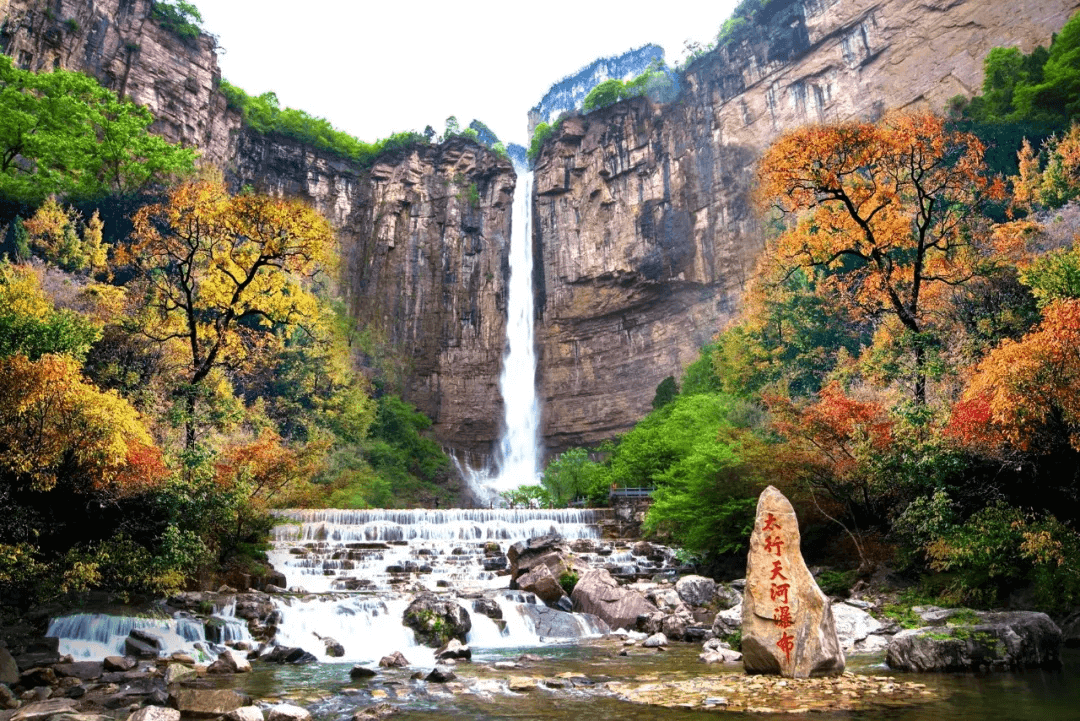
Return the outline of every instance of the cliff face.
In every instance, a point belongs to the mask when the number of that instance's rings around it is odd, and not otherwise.
[[[1046,42],[1079,7],[1077,0],[1001,3],[978,0],[775,0],[762,8],[759,24],[746,27],[727,46],[696,61],[682,77],[682,92],[675,102],[658,107],[643,97],[564,122],[537,161],[534,236],[537,261],[539,372],[545,436],[549,449],[593,443],[627,429],[648,410],[658,382],[691,363],[700,347],[731,318],[764,244],[749,203],[755,158],[783,131],[806,123],[877,117],[887,109],[921,107],[941,110],[950,97],[980,91],[983,59],[992,47],[1017,45],[1026,51]]]
[[[626,430],[648,410],[656,385],[694,359],[700,346],[732,317],[763,244],[749,204],[754,162],[764,147],[786,129],[809,122],[876,116],[887,109],[920,106],[940,109],[948,98],[980,88],[982,60],[993,46],[1045,44],[1080,5],[1080,0],[1028,0],[1012,3],[965,0],[773,0],[727,46],[696,61],[680,79],[681,95],[666,106],[641,98],[564,122],[536,164],[533,232],[540,391],[545,407],[544,436],[550,450],[595,442]],[[502,407],[497,385],[503,351],[511,198],[516,179],[509,163],[464,139],[385,157],[370,170],[284,139],[246,131],[215,88],[219,74],[213,37],[182,40],[149,19],[149,0],[0,0],[0,48],[25,67],[81,69],[154,111],[157,131],[171,140],[197,146],[236,184],[306,197],[339,227],[344,263],[344,289],[361,324],[397,348],[406,397],[434,419],[436,436],[447,446],[487,453],[498,434]]]
[[[156,119],[153,130],[171,141],[199,147],[204,158],[223,168],[230,185],[306,198],[337,227],[343,259],[342,287],[355,314],[373,335],[392,344],[400,360],[404,396],[433,419],[436,438],[453,447],[487,453],[499,431],[501,402],[498,381],[505,338],[505,305],[511,201],[516,178],[510,163],[474,143],[462,139],[383,157],[373,168],[364,168],[283,137],[261,135],[246,128],[216,88],[220,75],[212,36],[182,39],[151,20],[149,0],[0,0],[0,49],[28,69],[45,70],[59,67],[88,73],[113,90],[151,109]]]
[[[21,67],[37,71],[58,68],[82,71],[94,77],[106,87],[150,109],[156,119],[152,130],[171,141],[201,148],[204,157],[221,166],[235,154],[231,142],[240,124],[240,116],[226,107],[225,99],[215,88],[220,75],[213,37],[206,35],[184,40],[150,19],[150,0],[0,0],[0,51],[12,57]]]
[[[236,185],[250,185],[269,192],[309,198],[341,231],[344,291],[359,324],[390,344],[405,364],[401,369],[405,397],[433,419],[435,436],[454,448],[485,454],[499,433],[501,400],[498,382],[505,339],[506,297],[509,269],[510,213],[516,177],[509,162],[464,138],[386,156],[369,169],[359,170],[348,164],[299,147],[293,142],[246,131],[240,134],[231,171]]]

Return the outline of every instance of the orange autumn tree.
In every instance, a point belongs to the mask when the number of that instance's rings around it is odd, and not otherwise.
[[[1004,184],[989,177],[984,161],[985,146],[973,134],[948,130],[943,119],[933,114],[891,114],[878,123],[852,123],[804,127],[784,135],[764,154],[759,167],[759,203],[796,216],[796,222],[776,242],[775,261],[790,274],[801,268],[821,271],[823,289],[840,294],[859,319],[884,319],[883,328],[911,345],[915,402],[921,406],[926,400],[926,331],[930,329],[928,313],[947,286],[962,284],[976,274],[984,239],[979,210],[987,200],[1004,198]]]
[[[318,323],[322,314],[309,280],[333,261],[333,233],[328,222],[303,201],[250,193],[231,196],[220,182],[203,181],[184,184],[173,189],[165,202],[146,206],[134,215],[133,241],[122,256],[142,270],[140,281],[146,301],[141,333],[184,358],[181,393],[185,404],[185,447],[194,449],[197,439],[196,404],[204,397],[213,373],[241,366],[252,349],[266,342],[275,326],[302,327]]]
[[[1012,448],[1024,452],[1049,452],[1065,441],[1076,451],[1080,451],[1080,298],[1056,299],[1043,308],[1043,319],[1037,327],[1018,341],[1005,340],[980,363],[953,412],[949,427],[950,433],[969,446],[990,451]]]

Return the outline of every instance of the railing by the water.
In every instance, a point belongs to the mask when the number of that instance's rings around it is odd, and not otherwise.
[[[609,498],[648,498],[657,489],[654,487],[635,487],[631,488],[619,487],[610,489]]]

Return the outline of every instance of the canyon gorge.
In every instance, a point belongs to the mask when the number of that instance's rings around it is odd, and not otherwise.
[[[876,117],[893,108],[943,109],[949,98],[980,91],[983,59],[993,46],[1043,46],[1080,6],[1079,0],[1056,0],[988,3],[975,0],[775,0],[765,3],[757,21],[678,72],[679,94],[668,104],[637,97],[587,114],[571,113],[546,142],[535,163],[532,235],[538,392],[543,411],[541,434],[547,452],[599,442],[627,430],[648,411],[657,383],[680,372],[736,311],[765,242],[752,206],[755,158],[782,132],[805,123]],[[206,34],[183,40],[151,20],[149,0],[0,0],[0,48],[27,69],[79,69],[154,112],[156,133],[200,149],[205,159],[221,167],[230,184],[307,198],[337,228],[343,257],[340,289],[357,321],[391,350],[406,398],[433,419],[433,434],[443,445],[482,464],[499,435],[502,401],[498,384],[506,337],[512,199],[519,179],[510,161],[466,138],[384,154],[368,168],[284,137],[251,130],[221,92],[215,40]]]

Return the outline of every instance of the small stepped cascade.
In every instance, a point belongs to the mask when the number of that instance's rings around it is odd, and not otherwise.
[[[350,591],[388,591],[414,582],[428,589],[505,587],[505,552],[512,543],[548,534],[558,534],[567,539],[599,539],[596,513],[590,510],[568,509],[469,509],[419,510],[308,510],[284,511],[279,515],[291,522],[277,526],[273,532],[274,548],[270,554],[271,564],[287,578],[288,588],[311,592]]]

